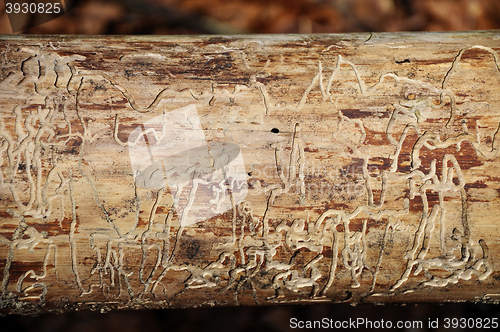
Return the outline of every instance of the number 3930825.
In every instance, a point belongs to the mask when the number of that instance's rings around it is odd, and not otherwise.
[[[495,329],[499,327],[498,317],[493,318],[444,318],[444,328],[446,329],[450,328],[454,329],[461,328],[465,329],[466,328],[471,328],[482,329],[480,328],[488,329],[492,328]]]
[[[20,13],[25,14],[31,13],[32,14],[38,13],[39,14],[57,14],[61,12],[61,3],[33,3],[35,2],[27,3],[12,3],[6,2],[5,4],[7,15],[12,13],[16,14]]]

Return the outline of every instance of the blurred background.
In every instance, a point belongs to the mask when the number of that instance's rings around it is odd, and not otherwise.
[[[35,15],[25,16],[19,21],[21,33],[34,34],[222,34],[249,33],[325,33],[350,32],[483,30],[500,28],[500,0],[161,0],[64,0],[65,8],[73,8],[64,15],[42,24],[43,19]],[[431,331],[426,324],[429,319],[464,318],[500,317],[500,307],[496,305],[471,304],[436,304],[397,306],[376,306],[362,305],[354,307],[346,304],[324,304],[320,305],[230,308],[209,308],[113,312],[109,313],[87,312],[23,317],[13,316],[0,318],[0,331],[57,331],[114,332],[141,331],[145,332],[172,331],[290,331],[290,319],[310,320],[326,318],[337,320],[364,318],[372,320],[420,320],[424,322],[424,331]],[[9,34],[13,32],[6,10],[5,1],[0,0],[0,34]]]
[[[34,14],[26,20],[24,33],[37,34],[210,34],[233,33],[321,33],[375,31],[432,31],[455,30],[483,30],[500,28],[500,0],[494,0],[141,0],[64,0],[64,8],[74,8],[65,15],[38,26],[28,29],[36,24],[37,18]],[[6,0],[0,0],[0,33],[12,33],[4,4]]]

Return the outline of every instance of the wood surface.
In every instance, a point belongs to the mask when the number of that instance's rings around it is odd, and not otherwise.
[[[151,308],[331,302],[370,303],[446,302],[463,301],[496,302],[500,301],[500,222],[499,124],[500,120],[500,31],[460,33],[365,33],[361,34],[163,37],[0,36],[0,227],[1,313],[6,314],[90,309]]]

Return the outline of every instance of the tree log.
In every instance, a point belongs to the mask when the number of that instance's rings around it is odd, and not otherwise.
[[[386,303],[470,301],[493,302],[500,300],[499,223],[495,221],[500,214],[499,126],[500,92],[500,32],[489,32],[207,37],[155,37],[0,36],[0,227],[1,313],[31,313],[88,309],[152,308],[330,302]]]

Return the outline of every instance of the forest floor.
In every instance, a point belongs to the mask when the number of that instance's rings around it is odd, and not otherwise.
[[[48,22],[22,32],[33,34],[199,34],[244,33],[322,33],[376,31],[417,31],[484,30],[500,28],[500,1],[496,0],[64,0],[68,8],[75,6],[68,13]],[[12,33],[4,4],[8,0],[0,1],[0,34]],[[38,17],[32,17],[25,24],[33,26]]]

